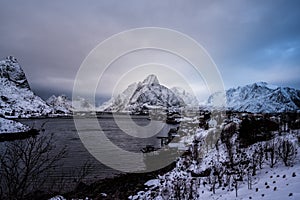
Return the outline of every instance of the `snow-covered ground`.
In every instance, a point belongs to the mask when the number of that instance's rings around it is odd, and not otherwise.
[[[155,179],[145,182],[146,190],[138,192],[136,195],[128,197],[131,199],[153,199],[157,200],[170,199],[203,199],[222,200],[261,199],[273,200],[294,199],[300,199],[300,155],[296,153],[290,157],[291,161],[290,165],[286,167],[278,152],[281,147],[279,142],[286,141],[292,142],[296,150],[295,152],[299,152],[298,130],[291,134],[281,136],[277,136],[273,139],[269,141],[256,143],[246,148],[240,149],[235,146],[233,148],[234,153],[233,157],[237,164],[234,172],[225,164],[229,162],[226,145],[221,143],[217,148],[211,148],[208,150],[205,148],[198,148],[198,153],[202,155],[201,161],[197,161],[189,157],[183,157],[178,159],[175,169]],[[270,144],[275,146],[275,156],[276,160],[275,165],[271,168],[270,163],[271,155],[269,151],[261,151],[262,154],[259,153],[259,147],[269,147]],[[202,130],[198,130],[195,137],[209,136],[209,131]],[[264,158],[260,169],[257,158],[259,154]],[[208,168],[212,169],[209,175],[197,176],[204,172]],[[256,170],[255,175],[252,176],[253,165]],[[234,141],[237,139],[234,135],[231,140]],[[242,180],[234,181],[234,179],[238,179],[242,176]],[[217,177],[224,172],[220,179]],[[241,176],[235,175],[241,173]],[[221,179],[221,185],[218,184]],[[251,163],[255,160],[255,164]]]
[[[299,165],[292,167],[278,166],[273,169],[269,169],[271,168],[261,170],[253,181],[254,182],[251,190],[247,189],[247,184],[242,184],[238,190],[238,197],[236,197],[234,191],[226,192],[228,191],[217,190],[215,195],[208,191],[201,195],[199,199],[214,199],[231,200],[252,199],[257,200],[255,199],[276,200],[284,200],[288,199],[295,200],[300,200],[300,190],[299,192],[300,184],[300,169]],[[293,175],[295,172],[296,176],[294,178]]]
[[[2,118],[0,118],[0,134],[8,133],[12,133],[25,132],[29,130],[31,128],[21,123],[15,121]]]
[[[203,187],[203,186],[198,189],[199,197],[198,199],[209,200],[207,199],[216,200],[238,200],[251,199],[280,200],[284,200],[288,199],[293,200],[300,200],[300,165],[296,165],[293,167],[286,167],[282,166],[276,167],[272,169],[262,169],[258,174],[253,181],[252,189],[248,189],[247,185],[246,183],[240,186],[238,190],[238,197],[235,196],[235,191],[221,190],[222,189],[216,190],[215,195],[210,191],[208,187]],[[145,183],[145,186],[152,188],[159,187],[160,179],[153,179]],[[145,194],[148,192],[140,191],[137,195],[128,197],[131,199],[150,199],[152,198],[145,198]],[[161,197],[156,197],[152,199],[161,200],[165,199]]]

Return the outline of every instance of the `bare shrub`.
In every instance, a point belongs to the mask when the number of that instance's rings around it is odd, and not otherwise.
[[[276,165],[278,161],[277,144],[273,138],[272,140],[271,140],[265,144],[265,160],[270,167],[272,168]]]
[[[53,139],[53,135],[42,135],[44,136],[35,137],[24,140],[9,142],[4,144],[4,153],[0,157],[0,175],[1,179],[0,181],[1,199],[23,199],[25,195],[31,192],[39,189],[45,182],[47,178],[47,173],[49,173],[56,167],[58,167],[58,161],[66,154],[65,148],[62,148],[59,152],[55,147]]]
[[[283,140],[279,140],[278,151],[278,155],[282,160],[286,167],[287,166],[291,166],[291,164],[293,164],[296,157],[297,148],[295,146],[292,142],[288,140],[282,139]]]

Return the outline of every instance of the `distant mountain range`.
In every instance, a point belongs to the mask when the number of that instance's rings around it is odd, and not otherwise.
[[[72,103],[68,98],[67,96],[63,95],[57,96],[53,95],[46,100],[47,104],[51,106],[53,109],[55,114],[56,113],[62,113],[71,114],[74,109],[72,105]]]
[[[63,94],[58,96],[53,95],[49,98],[46,100],[47,104],[51,106],[53,108],[54,112],[54,113],[61,114],[72,114],[72,112],[77,111],[95,111],[96,109],[90,102],[85,99],[81,97],[79,97],[75,98],[72,102],[65,94],[64,96]]]
[[[295,111],[300,110],[300,90],[292,88],[286,87],[281,87],[268,84],[265,82],[257,82],[259,83],[250,84],[242,87],[232,88],[226,91],[227,109],[235,111],[242,111],[257,113],[261,112],[266,113],[273,113],[280,112]],[[208,100],[208,105],[212,105],[213,100],[217,95],[221,95],[217,93],[210,96]]]
[[[7,117],[23,117],[46,116],[50,114],[72,114],[73,111],[92,111],[96,110],[100,111],[119,112],[139,112],[144,109],[152,108],[173,109],[184,107],[196,107],[199,105],[195,96],[189,93],[182,88],[176,87],[170,89],[160,84],[156,75],[150,75],[143,81],[129,85],[127,89],[120,94],[101,105],[100,107],[96,108],[83,98],[79,97],[72,102],[65,95],[57,96],[51,96],[46,102],[32,92],[24,72],[15,57],[10,56],[0,62],[0,115]],[[242,87],[232,88],[226,91],[227,109],[235,111],[243,111],[256,113],[260,112],[271,113],[275,112],[300,111],[300,90],[287,87],[282,87],[270,85],[264,82],[253,83]],[[213,106],[213,99],[221,93],[216,93],[208,97],[207,106]]]

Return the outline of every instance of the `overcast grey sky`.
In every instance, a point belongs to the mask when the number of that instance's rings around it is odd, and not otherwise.
[[[76,73],[84,59],[92,49],[102,41],[114,34],[133,28],[154,26],[173,29],[189,35],[202,45],[208,52],[218,67],[223,78],[226,88],[252,83],[258,81],[265,81],[272,84],[300,88],[300,11],[300,1],[284,0],[254,0],[200,1],[196,0],[192,1],[175,0],[163,1],[156,0],[114,1],[91,0],[87,1],[63,0],[34,1],[30,0],[12,0],[6,1],[0,0],[0,57],[11,55],[17,57],[25,72],[33,90],[44,98],[53,93],[66,93],[70,95]]]

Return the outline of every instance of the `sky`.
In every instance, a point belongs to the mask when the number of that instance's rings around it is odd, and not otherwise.
[[[159,27],[171,29],[184,33],[192,38],[204,47],[216,65],[221,75],[226,89],[261,81],[276,85],[300,88],[300,11],[300,1],[287,0],[256,0],[198,1],[168,0],[162,1],[156,0],[148,1],[144,0],[114,1],[91,0],[87,1],[65,0],[32,1],[12,0],[8,1],[0,0],[0,58],[4,58],[9,55],[15,56],[23,68],[33,91],[45,99],[53,94],[64,94],[71,95],[76,74],[84,60],[97,45],[114,34],[134,28],[149,27]],[[114,78],[107,78],[98,95],[105,98],[112,94],[109,86],[117,84]],[[178,81],[168,73],[161,73],[157,75],[161,82],[169,87],[175,86]],[[135,77],[131,76],[130,80],[138,82],[145,78],[148,74],[139,72]],[[191,86],[198,91],[202,91],[203,80],[199,79],[199,85],[196,81]],[[105,75],[113,77],[118,68]],[[120,90],[126,88],[127,84],[121,84]],[[186,67],[186,72],[191,68]]]

